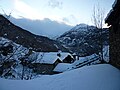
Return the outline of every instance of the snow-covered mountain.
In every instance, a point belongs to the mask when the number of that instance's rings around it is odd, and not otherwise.
[[[82,23],[80,24],[79,24],[72,28],[71,31],[75,31],[73,30],[77,31],[81,31],[79,30],[84,31],[86,31],[88,26],[87,24]]]
[[[84,56],[93,54],[94,53],[98,53],[100,51],[101,39],[103,43],[103,45],[108,45],[109,33],[108,29],[105,28],[102,30],[102,35],[100,34],[101,30],[100,30],[93,26],[91,26],[84,24],[80,24],[74,27],[69,31],[65,32],[64,34],[57,38],[58,43],[59,42],[63,44],[62,45],[69,49],[69,51],[70,51],[74,53],[79,53],[80,56]]]
[[[1,20],[0,25],[0,37],[3,37],[13,41],[14,42],[24,46],[28,48],[31,48],[36,51],[58,51],[59,45],[61,49],[62,48],[63,48],[62,46],[55,41],[51,39],[48,38],[48,37],[36,35],[24,29],[21,29],[23,28],[17,26],[12,23],[6,18],[2,15],[0,15],[0,22]]]
[[[17,19],[13,17],[10,17],[10,21],[16,25],[26,30],[28,30],[33,33],[39,35],[46,36],[50,38],[58,37],[59,36],[65,32],[72,28],[72,26],[70,26],[64,23],[60,23],[56,21],[53,21],[47,18],[46,18],[43,20],[32,20],[25,18],[21,18]]]

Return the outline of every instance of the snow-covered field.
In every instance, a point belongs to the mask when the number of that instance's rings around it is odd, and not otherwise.
[[[120,70],[117,69],[110,65],[104,64],[102,64],[100,65],[84,66],[84,67],[77,69],[69,71],[67,71],[63,73],[55,75],[42,75],[41,77],[31,80],[8,80],[0,78],[0,90],[120,90]]]

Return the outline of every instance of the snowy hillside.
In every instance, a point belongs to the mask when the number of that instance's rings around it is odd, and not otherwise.
[[[36,52],[29,50],[31,49],[26,48],[21,45],[17,44],[10,40],[0,37],[0,77],[10,79],[20,79],[22,75],[23,69],[23,65],[25,65],[26,61],[28,65],[28,62],[32,62],[32,61],[36,60],[37,54],[38,53],[34,53]],[[30,75],[29,73],[31,72],[29,68],[25,67],[27,69],[28,69],[28,71],[26,70],[24,74],[25,76],[29,76]],[[23,59],[24,57],[24,61]],[[25,63],[22,63],[23,62]]]
[[[82,24],[79,24],[72,28],[71,31],[73,30],[74,31],[79,31],[77,32],[82,31],[87,31],[88,29],[87,30],[88,26],[90,29],[89,25],[82,23],[84,24],[80,23]],[[91,26],[91,29],[94,29],[96,27]]]
[[[69,31],[67,32],[66,32],[58,38],[57,39],[58,42],[62,43],[62,45],[71,51],[71,52],[79,54],[81,56],[85,56],[92,55],[92,54],[100,52],[101,42],[101,40],[103,45],[108,45],[109,41],[109,33],[108,29],[104,28],[106,29],[103,29],[102,34],[100,34],[101,32],[99,31],[102,31],[93,26],[91,26],[84,24],[80,24],[78,25],[77,25]]]
[[[34,51],[43,51],[45,52],[58,51],[58,48],[65,51],[66,49],[60,44],[59,44],[54,40],[48,38],[48,37],[36,35],[30,32],[29,31],[29,30],[22,29],[21,27],[17,26],[10,21],[2,15],[0,15],[0,37],[3,37],[13,41],[14,42],[21,45],[25,47],[34,49]],[[30,28],[32,28],[31,26]],[[5,27],[7,28],[4,28]]]
[[[120,90],[120,84],[119,86],[120,80],[120,70],[117,69],[110,65],[105,64],[101,65],[86,66],[85,67],[70,71],[60,74],[56,75],[48,76],[50,75],[44,76],[43,75],[36,79],[32,80],[8,80],[0,78],[0,90]]]
[[[0,37],[0,49],[3,47],[5,47],[9,45],[12,45],[13,48],[12,53],[10,53],[6,55],[1,54],[2,52],[1,50],[0,55],[0,62],[4,61],[12,61],[13,60],[18,61],[19,58],[23,56],[27,53],[28,53],[29,49],[26,48],[21,45],[17,44],[10,40]],[[6,52],[7,54],[7,51]],[[2,61],[2,59],[3,59],[3,60]],[[2,63],[0,63],[0,64],[1,64]]]
[[[96,64],[100,64],[99,57],[97,54],[93,54],[89,56],[83,57],[79,57],[79,60],[78,60],[71,55],[70,53],[64,52],[60,52],[60,56],[56,56],[58,55],[58,52],[51,52],[47,53],[43,52],[39,52],[31,51],[31,49],[26,48],[21,45],[15,43],[9,40],[4,38],[0,38],[0,43],[1,47],[0,48],[1,52],[0,55],[0,75],[2,78],[11,79],[23,79],[22,76],[24,76],[24,79],[28,79],[32,78],[41,74],[44,74],[41,72],[45,71],[48,72],[48,68],[47,70],[48,67],[50,71],[51,70],[49,73],[43,73],[46,74],[55,74],[55,72],[59,73],[60,72],[64,72],[75,69],[75,68],[79,68],[84,66]],[[103,48],[104,54],[104,60],[108,62],[109,60],[109,46],[107,46]],[[11,45],[12,45],[13,49],[9,49],[12,51],[10,52],[5,49],[6,48]],[[71,57],[70,62],[64,60],[69,56]],[[25,75],[21,74],[23,73],[24,66],[25,68]],[[59,63],[55,64],[55,62],[58,60]],[[39,66],[37,68],[37,64],[38,62]],[[41,65],[43,62],[45,66]],[[49,66],[45,64],[50,64],[50,66]],[[40,70],[39,69],[40,66],[41,66]],[[37,71],[38,69],[39,71]],[[71,62],[73,63],[70,63]],[[44,71],[41,71],[42,70]]]

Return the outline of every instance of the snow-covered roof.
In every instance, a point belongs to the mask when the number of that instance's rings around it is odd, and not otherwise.
[[[114,8],[117,3],[118,0],[115,0],[112,6]]]
[[[52,64],[58,59],[62,61],[64,58],[65,60],[65,56],[66,58],[69,54],[70,56],[71,54],[64,52],[59,53],[61,54],[60,58],[58,55],[57,57],[58,52],[49,52],[43,53],[45,52],[40,52],[38,56],[38,58],[36,62],[43,63]],[[72,57],[73,56],[71,56],[71,57]]]
[[[111,14],[115,11],[115,8],[117,4],[118,1],[119,3],[119,0],[115,0],[112,6],[112,8],[108,14],[107,15],[105,19],[105,23],[109,23],[107,24],[110,25],[108,19],[109,19]]]
[[[107,15],[105,19],[106,22],[112,12],[115,10],[111,9]]]
[[[74,66],[72,64],[64,63],[59,63],[54,69],[53,71],[58,72],[62,72],[67,71],[73,68]]]
[[[42,52],[40,53],[39,53],[38,57],[37,62],[42,63],[53,64],[57,59],[61,60],[57,55],[57,53],[52,52],[48,53],[44,53]]]
[[[69,54],[73,59],[73,57],[70,53],[62,52],[60,58],[62,60],[64,60]]]

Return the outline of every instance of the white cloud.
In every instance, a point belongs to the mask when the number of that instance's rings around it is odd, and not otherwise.
[[[75,17],[71,15],[66,18],[67,19],[69,20],[67,21],[63,19],[63,16],[56,15],[53,10],[49,9],[48,9],[46,14],[44,11],[45,10],[47,9],[43,9],[43,11],[40,11],[39,12],[37,11],[38,7],[36,10],[33,6],[31,6],[24,2],[24,0],[14,0],[14,13],[16,13],[16,17],[15,15],[13,16],[17,18],[20,17],[24,17],[30,19],[38,19],[43,20],[44,18],[48,18],[52,20],[53,21],[57,21],[59,23],[65,23],[69,25],[74,25],[74,24],[76,21]],[[62,6],[62,2],[61,2],[57,0],[49,0],[49,6],[51,6],[53,8],[60,8]],[[43,13],[38,13],[40,12],[42,12]],[[40,7],[39,7],[40,9],[42,8]]]
[[[35,9],[27,4],[21,0],[14,0],[14,3],[15,7],[14,7],[17,12],[21,14],[20,16],[21,16],[32,19],[43,19],[44,17],[39,14]]]
[[[58,0],[49,0],[48,5],[53,8],[62,8],[62,5],[64,3]]]
[[[64,17],[62,18],[63,22],[69,25],[72,25],[73,26],[79,23],[75,15],[71,14],[73,15],[70,15],[66,17]]]

